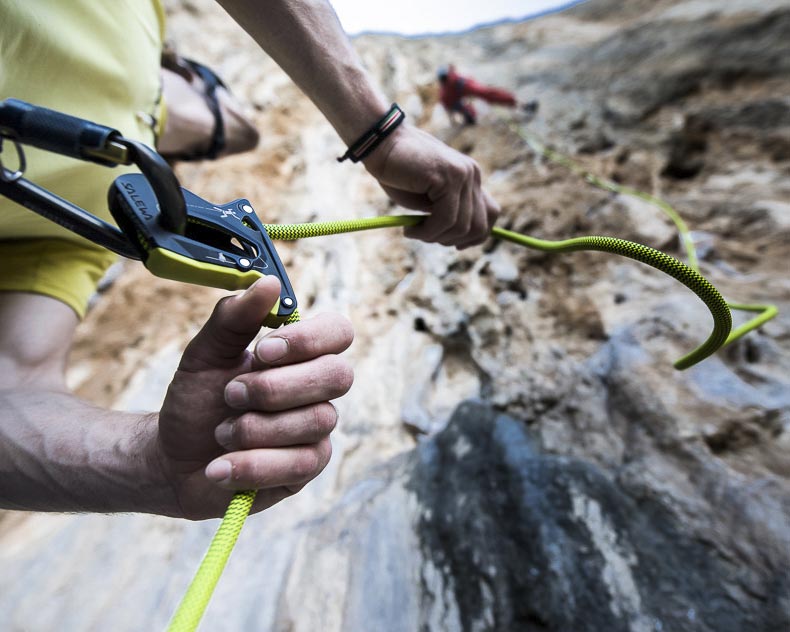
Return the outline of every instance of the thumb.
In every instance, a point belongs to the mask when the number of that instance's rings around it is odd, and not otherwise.
[[[280,282],[275,276],[264,276],[241,294],[224,298],[218,302],[208,320],[188,345],[182,357],[179,369],[187,371],[200,371],[209,369],[226,368],[235,365],[250,343],[260,331],[262,322],[280,296]]]

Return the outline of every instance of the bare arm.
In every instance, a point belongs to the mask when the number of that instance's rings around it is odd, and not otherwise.
[[[229,13],[285,71],[323,113],[346,144],[351,144],[388,110],[389,103],[371,80],[343,30],[329,2],[322,0],[217,0]],[[407,230],[409,237],[461,247],[479,244],[486,238],[500,211],[499,206],[481,187],[481,172],[476,162],[409,124],[403,124],[362,162],[395,202],[405,207],[429,212],[430,216],[420,225]]]
[[[339,316],[326,315],[273,332],[251,353],[245,350],[280,291],[276,279],[264,279],[243,294],[223,300],[185,352],[160,414],[130,414],[96,408],[67,392],[63,379],[64,360],[77,320],[71,310],[52,298],[23,293],[0,293],[0,507],[46,511],[143,512],[199,519],[221,515],[235,489],[261,488],[254,510],[259,511],[294,493],[321,471],[331,456],[329,437],[337,418],[329,400],[346,393],[353,377],[349,365],[336,356],[352,342],[350,323]],[[244,400],[237,397],[240,383],[249,396]]]
[[[11,509],[72,512],[112,512],[131,511],[169,515],[180,515],[175,494],[165,479],[150,447],[156,437],[156,415],[132,415],[93,407],[70,394],[42,389],[0,391],[0,507]]]
[[[346,144],[352,143],[374,122],[386,113],[390,104],[372,82],[360,59],[347,37],[331,5],[326,1],[240,0],[219,0],[219,2],[292,79],[323,113]]]
[[[176,497],[163,483],[163,477],[145,459],[150,452],[147,446],[156,435],[156,416],[134,415],[98,409],[68,393],[63,378],[67,351],[78,320],[72,310],[58,301],[41,295],[21,293],[1,293],[0,298],[0,493],[0,502],[4,508],[67,511],[118,511],[135,506],[141,511],[174,514]]]

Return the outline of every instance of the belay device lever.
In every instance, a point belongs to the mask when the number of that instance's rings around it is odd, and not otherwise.
[[[284,268],[266,230],[247,200],[237,200],[225,205],[214,205],[181,187],[167,162],[151,148],[135,140],[124,138],[117,130],[15,99],[0,100],[0,153],[3,139],[12,140],[18,152],[19,168],[12,172],[0,164],[0,193],[81,236],[128,258],[141,260],[152,273],[160,277],[231,290],[245,289],[263,275],[277,275],[281,284],[281,297],[262,324],[275,328],[290,319],[296,311],[297,301]],[[125,174],[116,179],[108,194],[110,210],[117,223],[117,228],[81,208],[24,178],[25,158],[22,148],[25,144],[56,153],[109,166],[135,164],[143,174]]]

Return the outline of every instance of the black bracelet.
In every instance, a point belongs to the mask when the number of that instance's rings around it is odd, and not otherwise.
[[[350,146],[343,156],[337,158],[338,162],[342,162],[348,158],[355,163],[363,159],[368,155],[390,134],[402,123],[406,116],[402,109],[394,102],[389,111],[355,142]]]

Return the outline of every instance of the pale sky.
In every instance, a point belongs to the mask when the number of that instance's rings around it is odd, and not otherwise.
[[[330,0],[345,30],[352,35],[366,31],[399,33],[409,35],[463,31],[480,24],[492,22],[507,18],[522,18],[571,4],[570,0],[399,0],[395,2],[376,2],[372,0]]]

